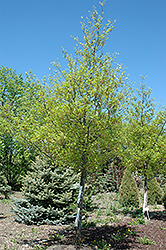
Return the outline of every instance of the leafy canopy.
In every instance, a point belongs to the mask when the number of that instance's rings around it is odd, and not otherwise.
[[[146,86],[143,82],[137,90],[137,95],[133,95],[133,97],[131,100],[131,105],[128,114],[128,123],[126,123],[122,136],[125,150],[123,151],[125,165],[130,167],[132,171],[137,171],[141,175],[145,176],[145,175],[149,178],[153,177],[153,175],[158,174],[166,170],[166,152],[165,148],[166,142],[166,136],[165,132],[166,124],[166,110],[160,106],[157,110],[154,99],[151,99],[151,89],[146,90]]]
[[[103,21],[103,12],[101,16],[94,7],[86,21],[82,18],[81,25],[84,37],[83,43],[78,38],[74,38],[76,42],[76,45],[74,57],[63,50],[63,54],[68,64],[68,68],[62,71],[58,62],[54,62],[52,72],[49,76],[43,79],[43,83],[45,87],[40,93],[34,103],[19,124],[19,130],[28,141],[33,143],[56,163],[65,166],[69,165],[76,170],[90,170],[96,171],[97,167],[106,160],[106,153],[114,150],[116,143],[116,131],[120,123],[125,100],[127,100],[125,83],[126,81],[125,73],[121,65],[117,64],[114,57],[109,54],[104,55],[102,49],[110,33],[114,27],[113,23],[109,20],[104,26]]]

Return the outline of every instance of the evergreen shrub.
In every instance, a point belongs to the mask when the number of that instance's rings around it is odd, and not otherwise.
[[[39,225],[44,224],[62,224],[66,222],[71,222],[75,219],[76,213],[75,207],[73,205],[77,200],[79,185],[77,182],[78,180],[78,175],[77,177],[69,167],[65,170],[59,167],[51,166],[45,161],[43,159],[37,158],[36,161],[32,165],[32,171],[28,173],[26,177],[24,178],[22,190],[25,199],[15,199],[14,201],[13,210],[15,214],[15,218],[17,222],[28,224],[35,224]]]
[[[160,204],[162,203],[162,196],[163,198],[162,190],[159,183],[157,182],[156,178],[154,178],[148,181],[148,203],[149,205]]]
[[[11,187],[8,185],[7,180],[5,176],[1,171],[0,174],[0,194],[4,195],[6,200],[7,199],[9,198],[9,195],[8,195],[11,190]]]
[[[138,188],[134,179],[130,171],[126,168],[126,171],[125,169],[121,184],[119,190],[119,201],[122,206],[131,207],[131,206],[136,207],[140,206],[139,205],[139,193]]]

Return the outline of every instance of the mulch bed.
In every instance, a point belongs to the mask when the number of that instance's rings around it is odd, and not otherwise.
[[[90,228],[86,229],[82,229],[82,240],[84,246],[92,246],[88,249],[98,249],[94,246],[96,242],[101,242],[103,241],[107,243],[109,249],[151,249],[151,250],[155,249],[159,249],[163,250],[166,249],[166,215],[157,211],[157,217],[152,219],[144,225],[129,225],[126,223],[132,220],[130,219],[126,219],[122,222],[118,222],[110,226],[98,227]],[[71,231],[69,232],[63,231],[64,237],[65,235],[65,240],[61,240],[61,244],[67,244],[72,245],[75,240],[75,231]],[[125,233],[129,230],[132,230],[138,234],[136,235],[128,235],[123,241],[119,241],[113,240],[111,236],[116,234],[118,232],[121,234]],[[138,237],[145,237],[155,241],[155,245],[143,245],[138,242]],[[160,229],[164,227],[165,229]],[[53,248],[48,248],[51,249]]]
[[[83,250],[102,249],[101,245],[103,244],[103,249],[130,249],[135,250],[139,249],[162,250],[166,250],[166,213],[161,206],[156,210],[152,212],[150,208],[150,218],[152,219],[145,224],[137,225],[131,225],[132,219],[129,215],[120,215],[120,221],[114,222],[107,225],[99,225],[92,227],[86,227],[82,229],[82,234],[80,244],[76,246],[75,241],[75,230],[70,226],[63,226],[43,225],[39,226],[22,224],[15,222],[13,215],[10,209],[11,203],[0,200],[0,249],[17,250],[47,249],[50,250],[72,250],[79,249]],[[144,236],[150,240],[155,241],[155,245],[145,245],[139,242],[139,238]],[[125,235],[123,240],[119,241],[115,237],[118,235]],[[61,240],[56,238],[54,234],[60,235],[64,235]],[[130,232],[127,235],[126,232]],[[100,248],[98,247],[100,243]]]

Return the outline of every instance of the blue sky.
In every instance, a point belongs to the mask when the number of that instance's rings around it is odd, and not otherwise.
[[[85,17],[88,16],[88,10],[92,10],[94,4],[100,12],[99,0],[0,0],[0,66],[2,65],[16,69],[18,73],[23,73],[31,69],[40,80],[45,75],[49,73],[50,62],[54,61],[57,57],[62,67],[65,67],[65,61],[61,52],[63,46],[69,53],[73,54],[75,43],[70,35],[82,37],[81,24],[80,26],[81,16]],[[140,75],[147,75],[146,84],[153,89],[153,97],[155,97],[158,103],[161,99],[161,105],[166,105],[166,13],[166,0],[107,0],[104,9],[104,21],[110,18],[113,22],[116,18],[115,28],[107,41],[105,52],[120,52],[117,61],[128,67],[127,72],[130,76],[131,81],[140,82]]]

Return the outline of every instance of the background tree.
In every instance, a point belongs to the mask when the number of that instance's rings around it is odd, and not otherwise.
[[[30,168],[30,166],[31,160],[35,158],[36,153],[33,149],[29,147],[27,150],[24,145],[24,144],[16,140],[15,136],[8,132],[3,132],[3,134],[1,134],[0,143],[0,163],[1,161],[0,169],[3,173],[7,179],[7,183],[11,186],[13,190],[20,190],[22,182],[22,178],[27,172]]]
[[[124,162],[125,166],[129,166],[132,172],[136,172],[139,176],[143,176],[144,180],[144,201],[143,210],[145,213],[145,219],[147,219],[147,215],[146,213],[148,210],[147,205],[147,201],[148,181],[161,173],[164,173],[166,169],[166,147],[165,149],[166,141],[165,133],[166,123],[166,112],[164,108],[156,108],[156,105],[153,99],[151,99],[151,89],[145,90],[145,84],[142,83],[139,89],[136,88],[137,96],[133,94],[133,98],[131,98],[131,104],[128,115],[128,120],[122,133],[121,138],[123,137],[123,150]]]
[[[24,176],[27,171],[30,164],[30,160],[35,158],[34,148],[30,147],[26,148],[24,147],[24,143],[19,137],[15,130],[13,130],[13,119],[17,117],[20,113],[25,114],[27,109],[29,105],[32,105],[32,99],[33,95],[37,92],[37,84],[34,89],[34,85],[30,84],[28,80],[24,81],[22,74],[17,75],[16,71],[6,67],[2,66],[0,69],[0,164],[0,171],[2,171],[6,178],[8,183],[14,190],[18,190],[21,185],[21,176]]]

